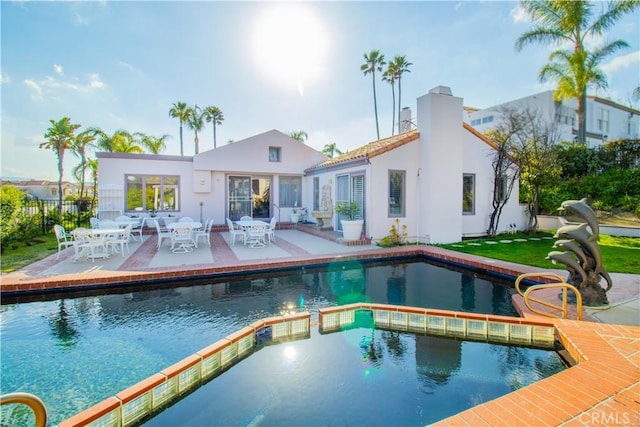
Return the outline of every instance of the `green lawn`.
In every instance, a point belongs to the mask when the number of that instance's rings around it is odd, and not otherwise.
[[[55,235],[49,234],[44,236],[39,236],[30,247],[21,242],[16,249],[6,247],[2,254],[0,260],[0,271],[3,273],[9,273],[46,257],[57,252],[57,244]]]
[[[461,242],[437,246],[459,252],[467,253],[511,262],[551,269],[564,269],[563,265],[555,265],[550,261],[545,259],[549,252],[554,251],[553,245],[555,241],[552,233],[540,233],[528,234],[518,233],[514,234],[500,235],[490,239],[482,239],[466,240]],[[604,267],[610,272],[640,274],[640,239],[636,238],[620,237],[601,235],[599,241]],[[511,243],[500,243],[492,244],[486,242],[498,242],[502,240],[511,240]],[[527,242],[518,242],[514,239],[527,239]],[[529,240],[534,237],[541,240]]]

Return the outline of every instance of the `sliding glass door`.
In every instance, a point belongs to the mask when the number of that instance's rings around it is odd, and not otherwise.
[[[270,177],[234,176],[229,176],[228,181],[228,216],[233,222],[239,219],[243,216],[250,216],[256,219],[268,219],[271,217],[270,194],[270,185],[271,181]]]

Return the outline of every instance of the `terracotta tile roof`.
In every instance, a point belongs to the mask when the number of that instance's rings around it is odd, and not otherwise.
[[[331,159],[329,159],[306,170],[308,171],[320,168],[324,168],[338,164],[344,163],[358,159],[370,159],[419,139],[419,132],[416,130],[412,130],[383,139],[371,142],[368,144]]]

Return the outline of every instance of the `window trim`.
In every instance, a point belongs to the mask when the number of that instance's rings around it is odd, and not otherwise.
[[[389,169],[388,172],[388,199],[387,203],[388,217],[393,218],[406,217],[406,170],[399,170]],[[400,205],[400,212],[396,213],[392,212],[391,198],[392,198],[391,192],[392,190],[392,176],[396,174],[401,174]]]
[[[476,193],[476,174],[470,173],[463,173],[462,192],[462,215],[475,215]],[[465,178],[469,178],[468,177],[472,179],[471,198],[471,210],[465,211],[464,205],[465,191]]]
[[[151,177],[160,177],[160,194],[164,195],[165,178],[174,178],[178,181],[175,185],[177,190],[177,199],[175,203],[176,209],[157,209],[157,212],[180,212],[182,190],[180,192],[181,184],[181,175],[161,174],[125,174],[124,179],[125,184],[124,187],[124,212],[136,213],[147,212],[155,208],[153,207],[146,207],[146,178]],[[129,177],[137,177],[141,178],[142,194],[142,210],[138,211],[134,209],[128,209],[127,204],[129,184]]]
[[[282,161],[282,151],[281,147],[271,146],[269,146],[268,151],[268,158],[269,162],[281,163]],[[276,153],[277,155],[275,159],[272,159],[272,153]]]
[[[303,181],[302,176],[294,175],[288,176],[280,176],[278,180],[278,203],[280,208],[301,208],[303,203],[302,196],[302,189]],[[298,192],[296,200],[295,194],[291,202],[294,204],[290,205],[283,202],[283,197],[284,193],[282,190],[283,180],[293,180],[298,179]]]

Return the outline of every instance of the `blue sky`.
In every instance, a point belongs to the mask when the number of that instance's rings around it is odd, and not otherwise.
[[[454,94],[463,98],[465,106],[484,108],[552,88],[536,78],[552,47],[532,45],[517,53],[514,48],[516,38],[531,27],[515,2],[477,1],[463,2],[304,2],[300,3],[185,1],[108,1],[53,2],[1,1],[1,94],[2,176],[57,180],[56,161],[52,151],[37,148],[52,120],[69,116],[73,122],[112,133],[119,128],[156,136],[171,135],[165,154],[179,154],[179,123],[167,113],[175,101],[203,106],[214,105],[222,110],[226,119],[217,129],[218,146],[273,129],[287,132],[302,130],[310,136],[306,144],[318,149],[334,141],[341,150],[352,149],[376,139],[371,78],[360,71],[364,53],[377,48],[388,59],[402,53],[413,64],[402,80],[402,104],[415,110],[415,99],[439,84],[451,87]],[[630,106],[632,90],[640,84],[640,11],[621,20],[606,39],[625,39],[631,46],[608,59],[603,67],[608,75],[609,89],[596,94]],[[376,81],[381,137],[390,136],[392,109],[390,84]],[[200,136],[200,151],[213,149],[212,128],[208,124]],[[184,128],[185,155],[194,154],[193,132]],[[65,155],[65,179],[70,179],[70,170],[78,161],[69,153]]]

